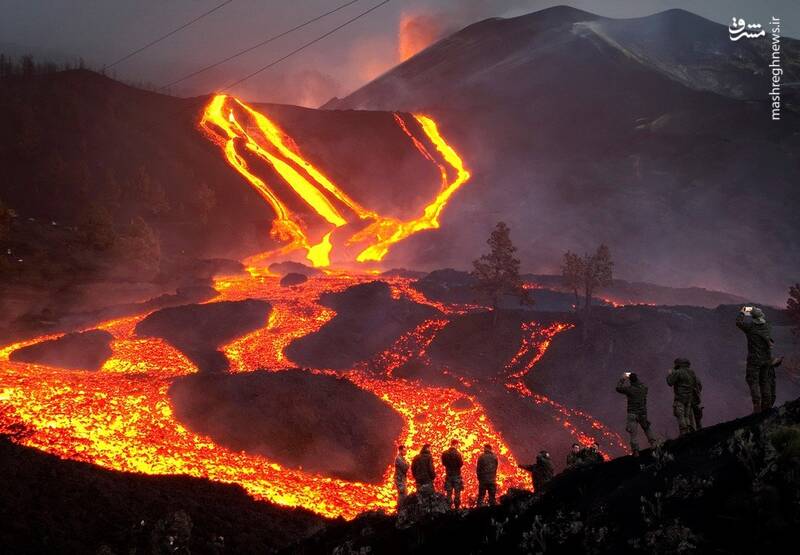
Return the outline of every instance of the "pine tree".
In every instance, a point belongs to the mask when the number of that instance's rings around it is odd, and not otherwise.
[[[490,247],[490,252],[473,261],[474,270],[470,273],[477,279],[476,289],[490,297],[492,302],[493,324],[497,323],[498,305],[502,296],[508,294],[517,296],[524,302],[528,302],[527,290],[525,290],[519,274],[520,266],[520,260],[515,257],[516,249],[510,238],[510,230],[504,222],[499,222],[486,242]]]

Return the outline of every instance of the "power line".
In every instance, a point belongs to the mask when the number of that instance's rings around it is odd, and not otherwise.
[[[132,57],[146,49],[160,42],[184,29],[203,18],[213,13],[233,1],[234,0],[227,0],[222,3],[187,22],[177,28],[137,49],[109,65],[105,66],[104,69],[109,69],[118,64]]]
[[[266,39],[214,63],[186,75],[159,88],[159,90],[163,90],[220,65],[285,36],[325,17],[341,10],[361,0],[350,0],[350,1],[338,7],[318,16],[304,22],[275,36]]]
[[[324,34],[306,43],[296,49],[240,79],[228,85],[220,90],[227,90],[274,66],[308,47],[320,41],[334,33],[389,2],[391,0],[383,0],[382,2],[374,6],[354,17],[350,19]]]

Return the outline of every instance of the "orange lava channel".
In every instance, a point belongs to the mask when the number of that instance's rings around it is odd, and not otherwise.
[[[414,135],[401,115],[395,113],[395,120],[420,154],[437,167],[443,181],[435,198],[424,207],[420,216],[408,221],[381,215],[364,207],[350,197],[322,171],[304,157],[293,139],[264,114],[239,100],[223,94],[217,94],[205,108],[199,125],[208,138],[220,146],[227,161],[271,207],[275,214],[271,235],[284,244],[274,252],[265,254],[264,258],[305,250],[307,259],[316,267],[329,267],[334,246],[331,239],[333,231],[355,221],[362,221],[368,224],[345,240],[346,245],[356,245],[359,250],[355,262],[382,261],[393,245],[420,231],[439,228],[439,216],[453,195],[471,177],[461,158],[441,134],[435,121],[424,115],[413,115],[426,140],[435,148],[441,161],[429,152],[422,139]],[[297,196],[320,221],[314,230],[289,208],[287,201],[279,196],[248,158],[272,168]],[[311,238],[321,228],[325,231],[319,240]]]
[[[48,338],[44,337],[0,348],[0,400],[7,409],[0,415],[0,432],[26,430],[13,436],[17,442],[64,458],[89,462],[111,469],[150,474],[182,474],[242,485],[253,497],[292,507],[304,507],[323,515],[350,518],[365,510],[394,510],[395,499],[389,460],[381,484],[352,482],[285,467],[261,456],[230,450],[186,428],[175,417],[166,391],[175,378],[198,371],[186,357],[162,340],[136,338],[133,329],[145,314],[105,322],[98,327],[113,334],[113,355],[98,372],[72,371],[8,360],[11,351]],[[402,416],[405,423],[400,440],[414,449],[429,441],[437,454],[453,437],[461,440],[466,462],[466,497],[474,496],[477,489],[473,469],[483,443],[492,443],[500,456],[499,484],[502,489],[527,484],[527,474],[517,468],[514,457],[476,399],[455,389],[430,386],[392,376],[392,371],[410,357],[421,354],[447,320],[429,320],[400,338],[392,347],[372,361],[338,374],[377,396]],[[293,366],[283,352],[290,341],[316,331],[336,314],[316,302],[321,292],[336,291],[373,278],[339,274],[316,277],[298,288],[280,288],[276,278],[253,273],[216,280],[217,301],[259,297],[268,299],[274,308],[266,326],[223,347],[233,371],[242,372],[258,368],[277,371]],[[412,291],[406,278],[387,279],[397,296]],[[375,374],[376,362],[383,371]],[[333,373],[322,368],[313,372]]]

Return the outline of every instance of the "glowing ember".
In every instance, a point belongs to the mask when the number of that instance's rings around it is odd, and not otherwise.
[[[438,218],[450,198],[471,177],[460,157],[441,135],[435,122],[430,117],[419,115],[414,116],[426,137],[444,160],[440,163],[427,149],[422,140],[414,135],[400,115],[395,115],[395,120],[423,156],[437,167],[442,178],[440,190],[435,199],[425,207],[418,218],[407,221],[381,215],[360,205],[302,155],[294,141],[266,116],[237,99],[221,94],[215,96],[205,108],[200,124],[207,136],[221,147],[229,164],[265,199],[275,213],[271,236],[285,244],[277,251],[266,255],[286,254],[299,249],[306,250],[307,258],[316,266],[329,266],[332,245],[330,228],[318,243],[314,244],[304,220],[292,212],[287,205],[248,162],[246,156],[268,165],[321,220],[314,228],[327,225],[335,229],[358,220],[370,223],[344,242],[348,245],[357,245],[362,251],[355,257],[358,262],[381,261],[393,245],[420,231],[439,228]],[[451,166],[455,174],[450,182],[445,164]]]

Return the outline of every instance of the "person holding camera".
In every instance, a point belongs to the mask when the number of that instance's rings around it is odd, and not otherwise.
[[[697,426],[695,418],[695,405],[699,406],[700,401],[699,396],[702,386],[692,368],[689,360],[684,358],[675,358],[673,367],[666,377],[667,384],[673,388],[674,394],[673,411],[678,423],[680,436],[696,430]]]
[[[625,372],[616,387],[616,391],[627,396],[627,407],[626,430],[630,435],[630,443],[632,454],[637,457],[639,453],[639,445],[637,437],[637,432],[640,427],[644,432],[649,444],[651,447],[656,443],[656,439],[651,430],[650,424],[647,414],[647,393],[648,389],[646,385],[642,383],[636,374],[631,372]]]
[[[771,408],[775,402],[775,367],[781,363],[782,359],[773,359],[772,350],[773,341],[770,326],[766,320],[764,313],[760,308],[752,306],[743,306],[736,319],[736,325],[746,336],[747,342],[746,381],[750,390],[754,413]]]

